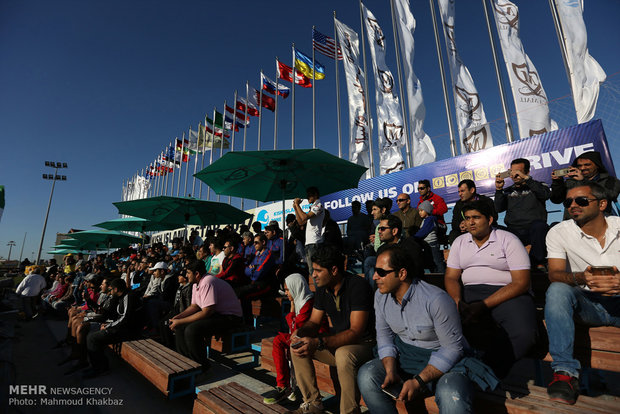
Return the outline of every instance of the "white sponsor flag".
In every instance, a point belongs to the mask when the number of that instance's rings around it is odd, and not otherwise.
[[[595,113],[599,92],[600,83],[604,82],[606,78],[605,72],[594,58],[589,54],[587,46],[587,33],[583,16],[583,2],[579,0],[555,0],[564,37],[563,41],[566,49],[566,57],[569,68],[573,97],[578,123],[583,123],[592,119]]]
[[[364,89],[364,73],[360,67],[359,62],[359,39],[357,33],[347,26],[334,18],[340,45],[344,57],[343,62],[346,76],[349,105],[350,131],[349,158],[350,161],[366,167],[370,167],[369,156],[369,123],[365,108],[366,98],[366,92]],[[366,172],[368,177],[369,171]]]
[[[392,74],[385,62],[385,39],[382,30],[372,12],[362,5],[364,20],[367,32],[375,78],[375,84],[378,125],[378,133],[380,168],[381,175],[403,170],[405,166],[401,149],[406,143],[407,138],[404,132],[402,113],[398,97],[394,93],[395,82]]]
[[[458,54],[455,41],[454,26],[455,17],[454,0],[439,0],[439,5],[446,43],[447,52],[454,91],[455,107],[460,144],[462,153],[468,153],[492,147],[493,143],[491,134],[480,98],[470,73]]]
[[[520,31],[519,10],[517,6],[508,0],[494,0],[493,5],[495,20],[502,50],[512,90],[517,115],[520,137],[524,138],[557,129],[557,124],[550,119],[547,97],[536,69],[524,50],[520,37]]]
[[[415,20],[410,10],[409,0],[394,0],[398,35],[400,40],[400,45],[405,82],[408,105],[409,126],[412,139],[413,166],[421,165],[427,163],[436,161],[436,152],[429,136],[424,132],[423,127],[425,116],[425,108],[420,81],[413,71],[414,41],[413,35],[416,24]]]

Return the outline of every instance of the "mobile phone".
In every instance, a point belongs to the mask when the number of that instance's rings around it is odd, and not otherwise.
[[[397,382],[399,383],[391,384],[387,387],[382,389],[382,391],[394,399],[398,399],[403,387],[403,382]]]
[[[304,343],[303,341],[299,341],[291,345],[291,348],[296,349],[300,348],[300,347],[305,344]]]
[[[564,176],[568,174],[570,170],[570,168],[562,168],[564,169],[559,169],[554,171],[554,174],[559,177],[560,177]]]
[[[594,275],[612,275],[614,274],[613,267],[611,266],[591,266],[591,273]]]
[[[499,178],[504,179],[509,178],[511,174],[511,170],[505,170],[507,171],[500,172],[498,175]]]

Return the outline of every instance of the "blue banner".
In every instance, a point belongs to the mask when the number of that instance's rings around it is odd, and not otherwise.
[[[351,215],[351,201],[358,200],[363,203],[367,200],[372,200],[382,197],[388,197],[395,200],[400,193],[411,194],[412,206],[416,206],[419,199],[417,192],[418,180],[427,179],[431,182],[432,191],[442,197],[448,204],[458,201],[458,184],[461,180],[470,179],[475,181],[478,193],[493,196],[495,192],[495,175],[510,168],[510,162],[518,157],[530,159],[531,167],[530,175],[536,180],[551,184],[551,173],[553,169],[565,168],[571,164],[576,157],[585,152],[592,151],[600,152],[603,164],[611,175],[616,175],[601,120],[594,120],[586,123],[520,140],[509,144],[499,145],[489,149],[455,157],[362,181],[357,188],[321,196],[321,200],[330,211],[332,218],[337,221],[346,221]],[[395,201],[392,211],[397,209]],[[510,178],[506,185],[511,185]]]

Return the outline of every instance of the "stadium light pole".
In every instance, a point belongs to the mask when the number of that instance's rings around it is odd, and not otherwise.
[[[16,245],[15,241],[9,241],[7,244],[8,247],[9,245],[9,251],[7,261],[8,263],[10,260],[12,249],[12,247]]]
[[[67,163],[63,162],[57,162],[45,161],[45,166],[50,167],[55,169],[54,174],[43,174],[43,179],[52,180],[52,184],[50,196],[48,203],[47,210],[45,218],[39,247],[37,257],[35,264],[38,265],[40,260],[48,219],[52,199],[56,180],[66,181],[66,176],[62,175],[57,175],[58,169],[67,168]]]

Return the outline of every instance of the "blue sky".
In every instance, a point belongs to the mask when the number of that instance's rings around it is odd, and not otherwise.
[[[311,26],[333,37],[332,12],[335,8],[339,19],[359,32],[360,23],[358,1],[316,1],[309,3],[282,1],[167,1],[5,0],[0,3],[0,137],[2,143],[0,183],[6,187],[6,207],[0,223],[0,256],[7,257],[9,240],[17,241],[12,256],[19,256],[22,240],[27,232],[24,256],[32,258],[38,247],[51,183],[42,179],[40,174],[53,172],[43,166],[46,160],[68,162],[67,181],[57,183],[43,251],[54,245],[55,234],[72,228],[87,229],[98,222],[118,217],[112,202],[120,200],[122,182],[150,163],[171,140],[204,119],[205,114],[233,99],[234,90],[244,90],[245,81],[258,88],[260,69],[274,80],[276,55],[284,62],[290,61],[292,42],[303,52],[311,54]],[[456,39],[459,50],[475,81],[489,120],[500,119],[502,114],[481,1],[457,1],[456,20]],[[414,69],[421,81],[427,110],[425,130],[433,139],[439,159],[450,157],[446,120],[428,0],[411,0],[412,8],[417,21]],[[549,99],[565,97],[570,91],[547,1],[515,1],[520,6],[522,43],[538,70]],[[587,1],[584,15],[588,32],[590,52],[610,76],[620,70],[620,57],[618,53],[620,2],[613,0]],[[334,61],[317,55],[326,68],[327,79],[317,82],[318,147],[337,154]],[[311,91],[296,89],[296,148],[311,147]],[[388,66],[396,72],[389,0],[370,0],[365,3],[379,20],[388,41]],[[278,148],[290,148],[290,98],[280,102]],[[273,147],[273,116],[270,112],[263,117],[262,149]],[[570,105],[565,104],[557,115],[561,127],[577,122]],[[247,149],[257,149],[257,118],[248,131]],[[342,103],[342,136],[348,136],[348,114]],[[618,148],[615,131],[607,131],[613,153]],[[341,70],[342,99],[346,103],[346,91]],[[374,103],[374,88],[370,82],[370,97]],[[496,145],[505,142],[494,134]],[[242,145],[237,135],[237,150]]]

